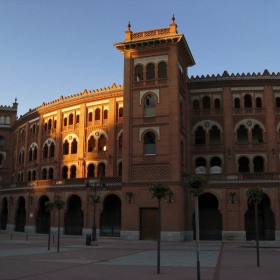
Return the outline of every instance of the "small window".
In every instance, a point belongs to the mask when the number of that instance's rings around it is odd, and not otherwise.
[[[198,128],[195,133],[195,144],[198,145],[205,145],[206,139],[205,131],[202,127],[198,127]]]
[[[104,110],[103,116],[104,114],[104,120],[108,119],[108,110]]]
[[[50,148],[50,157],[54,157],[55,150],[55,146],[54,143],[51,143]]]
[[[152,154],[156,154],[156,141],[155,143],[156,138],[155,134],[152,132],[146,132],[144,136],[144,153],[145,155]]]
[[[95,148],[95,139],[92,135],[88,141],[88,152],[93,152]]]
[[[75,139],[74,138],[71,144],[71,154],[76,154],[77,152],[77,140]]]
[[[93,177],[91,178],[95,177],[95,168],[94,164],[89,164],[87,170],[87,176],[88,178]]]
[[[91,122],[92,122],[92,112],[90,112],[88,116],[88,121]]]
[[[280,108],[280,97],[277,97],[276,100],[276,108]]]
[[[43,158],[47,158],[48,156],[48,146],[46,143],[43,148]]]
[[[65,117],[64,120],[64,126],[67,126],[67,117]]]
[[[259,96],[257,99],[256,97],[256,108],[262,108],[262,100]]]
[[[158,76],[159,80],[161,78],[167,78],[167,64],[164,62],[162,62],[158,64]]]
[[[98,177],[105,177],[105,164],[104,163],[100,163],[98,166]]]
[[[124,108],[120,107],[118,113],[119,117],[122,118],[123,116],[123,109]]]
[[[139,65],[135,67],[135,81],[139,81],[143,80],[143,66],[141,65]]]
[[[66,166],[65,165],[62,169],[62,177],[63,179],[67,179],[68,177],[68,167]]]
[[[252,99],[251,95],[248,94],[244,96],[244,107],[247,108],[252,108]]]
[[[67,140],[63,143],[63,155],[65,155],[69,154],[69,144]]]
[[[3,136],[0,136],[0,146],[4,146],[5,143],[4,138]]]
[[[78,115],[76,115],[76,124],[79,124],[80,118],[80,116]]]
[[[122,176],[122,162],[120,162],[118,166],[118,176]]]
[[[220,99],[215,99],[214,101],[214,105],[215,109],[220,109]]]
[[[147,65],[146,72],[146,80],[156,79],[155,78],[155,65],[151,63]]]
[[[98,107],[95,111],[95,121],[100,120],[100,110]]]
[[[148,94],[150,95],[147,95],[144,101],[144,116],[147,117],[155,116],[156,110],[155,104],[156,102],[155,98],[152,94]]]
[[[48,124],[48,129],[49,131],[52,127],[52,121],[53,120],[49,119]]]
[[[239,109],[240,107],[240,99],[239,98],[235,98],[234,101],[234,108]]]
[[[73,125],[73,114],[70,114],[69,117],[69,125]]]
[[[203,109],[210,109],[210,97],[206,96],[204,97],[203,98]]]
[[[71,165],[70,172],[70,178],[76,178],[76,167],[74,164],[72,167]]]

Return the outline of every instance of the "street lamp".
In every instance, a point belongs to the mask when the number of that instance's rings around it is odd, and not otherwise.
[[[101,197],[100,196],[96,196],[96,191],[99,186],[98,186],[95,181],[94,185],[90,185],[89,183],[86,183],[86,189],[93,188],[94,190],[94,195],[88,196],[91,198],[93,206],[94,206],[93,217],[92,235],[92,242],[96,243],[97,240],[96,235],[96,203],[100,203],[101,199]]]

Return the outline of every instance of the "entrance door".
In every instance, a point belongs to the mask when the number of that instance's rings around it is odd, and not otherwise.
[[[2,202],[1,220],[1,230],[6,230],[7,221],[8,217],[8,205],[7,198],[5,197]]]
[[[68,235],[82,235],[83,223],[83,212],[81,208],[82,204],[81,199],[76,195],[74,195],[69,198],[67,211],[65,215],[65,234]]]
[[[50,212],[45,210],[47,209],[46,208],[45,203],[49,200],[47,196],[42,196],[39,202],[39,208],[37,213],[37,217],[36,221],[37,225],[37,233],[49,233],[50,221]]]
[[[157,240],[157,217],[158,209],[156,208],[144,208],[140,209],[140,239],[143,240]]]
[[[104,199],[103,211],[100,218],[100,235],[103,236],[114,236],[118,237],[120,236],[121,224],[121,201],[118,196],[114,195],[109,195]]]
[[[16,224],[15,231],[24,232],[26,221],[26,216],[25,201],[23,197],[20,197],[18,201],[18,208],[16,212],[16,215],[15,220]]]

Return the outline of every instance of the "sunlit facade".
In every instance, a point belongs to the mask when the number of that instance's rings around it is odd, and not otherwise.
[[[280,240],[279,199],[278,187],[280,183],[279,163],[280,97],[280,74],[270,73],[266,70],[261,74],[229,74],[225,71],[221,76],[188,77],[188,67],[194,66],[195,62],[184,35],[177,32],[177,26],[173,19],[170,27],[134,33],[128,28],[125,32],[125,40],[114,45],[124,56],[124,85],[88,91],[67,97],[63,97],[38,107],[17,118],[17,101],[10,107],[0,106],[0,183],[1,229],[41,233],[49,232],[49,213],[45,211],[45,201],[63,199],[67,204],[61,212],[63,234],[80,235],[90,233],[94,217],[91,195],[101,196],[95,214],[98,236],[119,236],[129,239],[157,239],[157,202],[147,190],[153,182],[166,182],[172,191],[162,202],[162,240],[192,240],[194,236],[194,202],[188,191],[182,187],[183,178],[190,174],[204,174],[208,180],[204,195],[200,196],[200,238],[207,240],[254,240],[254,211],[247,205],[246,188],[258,186],[264,188],[265,196],[259,208],[260,238],[266,240]],[[51,230],[56,230],[59,211],[53,210]]]

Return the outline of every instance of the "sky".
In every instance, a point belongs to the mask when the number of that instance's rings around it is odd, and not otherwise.
[[[120,1],[110,0],[0,0],[0,106],[11,106],[16,97],[18,104],[18,117],[41,105],[57,99],[61,96],[68,96],[82,92],[84,89],[93,90],[110,86],[114,83],[118,85],[123,85],[123,56],[112,44],[124,41],[125,31],[130,20],[132,32],[168,27],[174,14],[178,32],[184,34],[194,58],[196,65],[188,69],[189,76],[213,75],[222,74],[226,69],[229,74],[262,72],[266,69],[271,73],[280,71],[280,19],[279,15],[280,7],[280,0],[171,0],[144,0],[138,1],[124,0]]]

